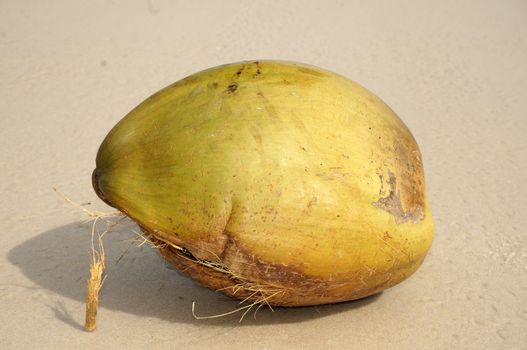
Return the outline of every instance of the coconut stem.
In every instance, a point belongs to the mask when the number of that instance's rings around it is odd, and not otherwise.
[[[87,282],[86,306],[85,323],[85,329],[90,332],[96,330],[96,322],[99,300],[99,294],[103,281],[103,275],[105,267],[105,259],[104,248],[102,242],[102,236],[98,234],[98,251],[95,250],[93,242],[96,220],[94,221],[92,232],[92,249],[90,269],[90,277]]]
[[[101,281],[101,277],[103,269],[103,267],[99,262],[90,266],[90,278],[87,283],[86,311],[85,324],[85,329],[88,331],[94,331],[96,328],[96,321],[99,299],[99,293]]]

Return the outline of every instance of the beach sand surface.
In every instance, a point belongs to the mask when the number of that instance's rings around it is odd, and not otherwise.
[[[49,1],[1,1],[0,6],[0,189],[0,349],[527,349],[527,330],[527,5],[525,1],[268,1],[76,1],[55,0]],[[250,312],[240,324],[240,313],[210,320],[196,320],[192,314],[192,301],[199,316],[219,314],[239,307],[239,302],[200,286],[165,264],[152,247],[131,242],[138,227],[126,221],[105,238],[107,277],[102,287],[97,330],[91,334],[83,330],[85,287],[89,268],[91,223],[81,209],[68,204],[53,188],[90,211],[111,211],[94,193],[90,182],[97,150],[108,131],[130,110],[157,90],[190,74],[215,65],[252,59],[277,59],[304,62],[334,71],[353,79],[380,96],[405,121],[419,143],[424,161],[428,194],[436,224],[436,237],[423,266],[408,280],[374,297],[336,305],[290,309],[262,307],[254,318]]]

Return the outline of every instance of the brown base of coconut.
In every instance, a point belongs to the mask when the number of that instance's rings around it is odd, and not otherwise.
[[[304,275],[300,276],[298,272],[281,267],[281,275],[279,279],[264,275],[261,271],[256,271],[250,279],[238,274],[222,263],[200,260],[194,257],[189,251],[150,234],[149,237],[159,249],[160,253],[179,270],[189,275],[193,279],[202,285],[216,291],[220,291],[229,296],[252,303],[274,306],[305,306],[338,303],[363,298],[377,293],[398,283],[403,280],[417,269],[421,263],[422,259],[412,263],[412,266],[400,266],[394,271],[382,274],[376,278],[374,283],[365,284],[361,275],[347,281],[328,281]],[[266,265],[260,261],[254,265],[256,270],[261,270]],[[273,264],[268,264],[267,268],[273,268]]]

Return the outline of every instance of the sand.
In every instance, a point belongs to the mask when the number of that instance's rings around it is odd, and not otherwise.
[[[523,1],[258,1],[126,1],[54,1],[5,1],[0,4],[0,186],[2,197],[0,203],[2,243],[0,247],[0,348],[5,349],[301,349],[525,349],[527,342],[527,183],[527,107],[527,3]],[[239,325],[239,314],[211,320],[194,320],[191,310],[194,300],[198,315],[211,315],[236,309],[237,302],[201,287],[167,266],[149,245],[138,247],[128,241],[135,227],[130,223],[121,226],[105,240],[108,277],[102,288],[97,332],[83,331],[85,283],[88,278],[90,227],[81,211],[71,207],[53,192],[53,186],[91,210],[110,210],[94,195],[90,180],[97,148],[110,128],[132,108],[156,90],[191,73],[218,64],[256,58],[269,58],[302,61],[335,71],[356,80],[379,95],[401,116],[418,140],[424,159],[428,192],[437,227],[435,242],[422,268],[407,281],[375,297],[345,304],[295,309],[260,310],[255,321],[251,314]]]

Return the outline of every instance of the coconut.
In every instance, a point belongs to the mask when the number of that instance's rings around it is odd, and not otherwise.
[[[416,141],[406,126],[384,102],[357,83],[329,71],[298,63],[271,61],[250,61],[220,66],[197,73],[168,86],[147,99],[125,116],[107,135],[98,152],[92,180],[95,191],[106,203],[120,210],[136,222],[168,261],[203,285],[239,299],[282,306],[298,306],[334,303],[366,297],[399,283],[416,271],[425,257],[433,239],[433,221],[426,195],[422,159]]]

